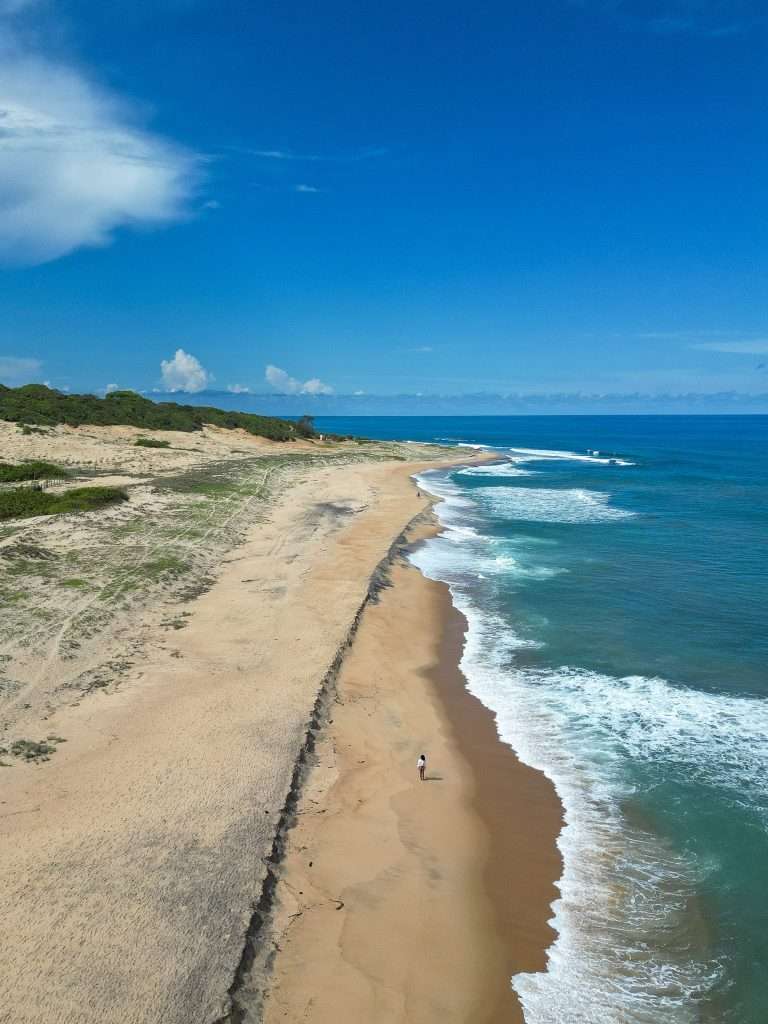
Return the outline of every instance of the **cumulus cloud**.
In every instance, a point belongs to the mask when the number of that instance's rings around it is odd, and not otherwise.
[[[0,382],[6,382],[10,384],[19,384],[32,381],[37,377],[42,366],[42,362],[38,359],[21,357],[5,356],[0,356]]]
[[[24,50],[7,30],[0,38],[0,264],[31,265],[53,260],[83,246],[108,245],[117,229],[129,226],[160,226],[183,218],[199,181],[201,162],[198,156],[142,128],[130,106],[88,78],[81,70]]]
[[[320,394],[332,394],[334,389],[317,378],[313,378],[306,381],[301,387],[301,393],[317,395]]]
[[[266,382],[282,394],[290,394],[328,395],[333,393],[333,388],[316,377],[303,382],[292,377],[284,370],[271,364],[266,366],[265,375]]]
[[[180,348],[175,353],[172,359],[161,361],[161,370],[162,382],[166,390],[173,391],[200,392],[215,378],[201,364],[197,358]]]
[[[227,387],[227,392],[234,394],[248,394],[252,391],[248,386],[237,384],[232,384]]]

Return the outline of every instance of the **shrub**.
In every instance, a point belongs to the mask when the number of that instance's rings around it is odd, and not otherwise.
[[[66,470],[54,464],[42,461],[33,461],[15,465],[0,462],[0,483],[17,482],[32,480],[65,478],[70,475]]]
[[[23,758],[30,761],[44,760],[48,760],[50,754],[55,753],[56,747],[51,743],[44,741],[36,741],[21,739],[16,741],[11,745],[10,752],[14,756]]]
[[[61,513],[91,511],[129,499],[124,490],[114,487],[80,487],[58,494],[31,488],[16,488],[0,493],[0,521],[9,519]]]
[[[158,448],[167,449],[171,447],[169,442],[167,441],[144,437],[139,437],[134,442],[135,446],[151,448]]]
[[[281,441],[293,440],[298,435],[311,436],[314,428],[305,420],[301,427],[285,419],[223,410],[212,407],[182,405],[168,402],[156,403],[132,391],[114,391],[102,399],[92,395],[66,394],[34,383],[13,389],[0,384],[0,418],[25,424],[52,425],[63,423],[73,426],[88,425],[130,425],[150,430],[198,431],[207,423],[230,429],[241,428],[254,435]]]

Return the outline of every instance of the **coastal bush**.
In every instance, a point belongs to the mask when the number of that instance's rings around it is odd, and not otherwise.
[[[151,448],[158,448],[167,449],[171,447],[169,441],[159,440],[152,438],[140,437],[135,440],[134,445],[137,446]]]
[[[10,519],[43,515],[90,511],[120,502],[129,500],[124,489],[113,487],[80,487],[58,494],[54,494],[34,488],[16,488],[0,493],[0,521]]]
[[[34,741],[21,739],[16,741],[11,745],[10,752],[13,756],[20,757],[29,761],[48,760],[49,756],[56,751],[56,747],[51,743],[44,741]]]
[[[16,465],[0,463],[0,483],[21,482],[30,480],[49,479],[62,479],[70,475],[66,470],[52,463],[41,461],[32,461]]]
[[[114,391],[102,398],[85,394],[66,394],[39,384],[30,384],[13,389],[0,384],[0,418],[25,425],[32,424],[48,426],[65,424],[76,427],[82,425],[129,425],[151,430],[175,430],[189,432],[201,430],[206,423],[229,429],[242,428],[253,435],[279,441],[290,441],[300,437],[315,436],[310,417],[304,417],[299,424],[280,418],[224,410],[213,407],[183,405],[167,402],[156,403],[132,391]]]
[[[310,438],[315,436],[315,431],[313,417],[308,415],[304,415],[295,422],[295,429],[297,434],[303,438]]]

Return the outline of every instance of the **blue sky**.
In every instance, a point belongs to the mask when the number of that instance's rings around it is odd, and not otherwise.
[[[525,3],[269,3],[160,0],[150,5],[123,0],[0,0],[0,381],[44,380],[74,390],[117,387],[351,395],[572,394],[588,408],[593,394],[768,393],[766,122],[768,18],[763,0],[538,0]]]

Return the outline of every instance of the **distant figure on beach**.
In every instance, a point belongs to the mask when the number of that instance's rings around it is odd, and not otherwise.
[[[417,762],[417,766],[420,780],[425,781],[426,755],[422,753],[419,757]]]

